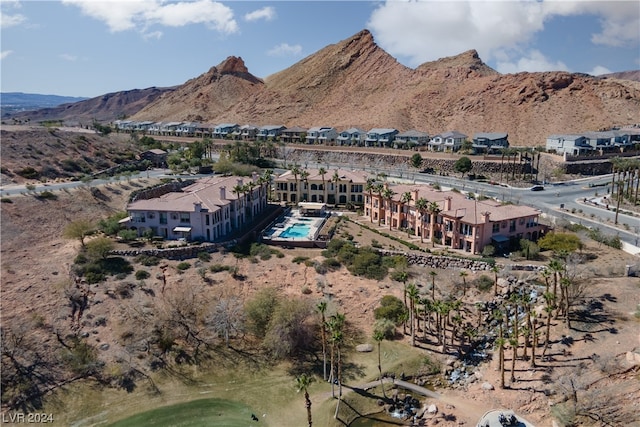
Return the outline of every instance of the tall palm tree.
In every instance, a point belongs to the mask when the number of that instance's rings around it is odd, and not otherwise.
[[[429,272],[430,277],[431,275],[432,283],[432,301],[436,302],[435,301],[435,288],[436,290],[435,283],[435,277],[437,276],[437,272],[436,272],[433,270]]]
[[[393,213],[392,208],[393,197],[396,193],[387,186],[383,191],[382,196],[386,203],[385,204],[385,219],[387,210],[389,213],[389,230],[391,230],[392,224],[392,217]]]
[[[435,227],[437,216],[438,214],[441,210],[437,202],[431,202],[428,209],[431,215],[430,238],[430,239],[432,243],[432,247],[435,247],[434,236]]]
[[[382,217],[381,212],[382,214],[383,206],[383,199],[382,195],[385,189],[384,184],[380,183],[377,183],[374,188],[374,190],[378,195],[379,199],[378,210],[378,226],[380,226]]]
[[[545,341],[545,345],[543,351],[544,356],[549,347],[550,341],[550,328],[551,320],[554,308],[555,300],[555,296],[552,292],[548,292],[544,294],[544,298],[546,303],[545,309],[546,315],[546,324]]]
[[[300,201],[299,198],[299,192],[298,177],[301,173],[301,169],[296,165],[293,165],[295,166],[291,169],[291,173],[294,175],[295,183],[296,198],[295,203],[297,203]]]
[[[407,294],[409,301],[410,306],[409,307],[410,327],[411,341],[411,345],[415,347],[415,304],[419,297],[419,291],[416,285],[412,283],[407,286]]]
[[[386,399],[386,393],[384,388],[382,371],[381,366],[381,343],[385,337],[384,331],[377,329],[373,333],[373,339],[376,341],[378,349],[378,366],[380,382],[383,395]]]
[[[311,407],[312,403],[309,396],[308,389],[311,384],[314,380],[313,376],[308,376],[305,372],[296,377],[296,385],[298,392],[303,391],[305,400],[305,406],[307,413],[308,427],[312,427],[312,418]]]
[[[459,276],[462,278],[463,282],[463,296],[466,296],[466,292],[467,286],[466,277],[468,276],[468,272],[467,272],[464,270],[463,270],[459,272]]]
[[[334,184],[334,198],[335,196],[334,204],[338,206],[338,184],[340,180],[340,176],[337,169],[336,169],[333,174],[331,179]]]
[[[341,377],[340,354],[339,349],[343,336],[343,330],[345,319],[345,314],[337,313],[329,317],[331,318],[327,321],[327,325],[330,335],[331,353],[331,357],[330,381],[332,385],[332,397],[335,397],[334,385],[336,381],[340,384]],[[338,360],[337,364],[334,363],[334,359],[337,355]]]
[[[504,346],[506,342],[503,333],[503,314],[500,310],[496,310],[493,314],[497,321],[498,322],[499,334],[498,338],[496,340],[496,345],[499,350],[499,356],[500,382],[500,386],[503,390],[505,387],[504,370]]]
[[[308,182],[308,178],[310,174],[306,169],[300,172],[301,180],[305,185],[305,191],[309,192],[308,191],[309,189]],[[303,193],[306,195],[308,195],[308,193]],[[306,198],[305,196],[305,201],[307,201]]]
[[[263,173],[263,182],[267,184],[268,195],[268,199],[271,200],[272,196],[271,192],[272,190],[272,184],[271,184],[273,176],[273,170],[271,169],[266,169]]]
[[[321,334],[323,357],[323,380],[327,381],[326,351],[326,320],[325,315],[327,307],[327,301],[320,301],[316,307],[321,315]]]
[[[369,215],[371,224],[373,221],[373,200],[372,195],[375,188],[375,180],[371,178],[368,178],[365,185],[364,189],[368,192],[369,196],[368,201],[369,199],[370,210]]]
[[[410,229],[408,219],[408,207],[406,214],[404,211],[405,205],[409,204],[413,199],[412,194],[410,191],[408,191],[401,194],[401,207],[400,211],[401,215],[400,217],[401,223],[402,225],[402,216],[404,215],[406,227],[407,229],[407,236],[409,237],[410,233]]]
[[[509,344],[511,345],[513,353],[512,352],[511,374],[510,380],[511,384],[515,383],[516,379],[515,378],[515,366],[517,355],[518,339],[512,336],[509,340]]]
[[[494,296],[497,296],[498,294],[498,281],[497,283],[498,278],[498,274],[500,270],[500,268],[496,265],[494,264],[491,268],[491,270],[494,274]]]
[[[415,207],[418,212],[420,216],[420,237],[421,243],[423,243],[424,229],[424,215],[428,212],[429,202],[426,198],[422,197],[415,201]],[[418,228],[417,226],[416,224],[416,228]]]
[[[322,202],[325,203],[326,203],[326,194],[325,175],[327,174],[327,170],[323,167],[320,167],[318,173],[321,175],[322,179],[323,194],[323,198]]]

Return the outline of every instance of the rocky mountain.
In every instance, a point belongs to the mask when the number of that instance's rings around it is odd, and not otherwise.
[[[584,74],[560,72],[501,74],[485,65],[474,50],[423,64],[414,69],[404,66],[377,45],[369,30],[364,30],[347,39],[321,49],[288,68],[261,80],[250,73],[240,57],[230,57],[203,74],[175,88],[161,89],[152,88],[146,97],[142,91],[121,92],[67,106],[64,114],[110,120],[125,114],[135,120],[225,122],[260,125],[281,124],[290,127],[334,126],[340,130],[355,126],[367,130],[374,127],[395,128],[401,131],[416,129],[433,134],[455,129],[470,136],[477,132],[508,132],[511,145],[524,146],[543,145],[548,134],[584,132],[640,122],[640,83],[621,76],[595,77]]]
[[[329,125],[341,129],[353,126],[369,129],[375,127],[389,127],[401,130],[418,129],[433,134],[449,130],[457,130],[471,136],[477,132],[508,132],[513,145],[526,146],[544,145],[546,136],[555,133],[581,132],[640,122],[640,88],[632,82],[613,78],[598,78],[583,74],[560,72],[521,73],[503,75],[485,65],[474,50],[421,65],[415,69],[405,67],[377,45],[369,31],[364,30],[350,38],[324,48],[288,68],[266,78],[263,82],[249,74],[240,58],[230,58],[207,73],[180,86],[137,113],[133,118],[141,120],[199,120],[211,122],[229,122],[311,127]]]
[[[89,124],[95,119],[99,121],[111,121],[121,117],[127,117],[134,114],[144,107],[152,103],[164,93],[172,91],[174,88],[162,88],[152,87],[145,89],[137,89],[111,93],[78,102],[68,103],[54,107],[41,109],[13,114],[2,119],[10,118],[20,121],[29,121],[62,120],[72,123]]]

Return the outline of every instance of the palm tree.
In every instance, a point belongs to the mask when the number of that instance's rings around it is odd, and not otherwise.
[[[517,354],[518,341],[516,337],[511,337],[509,340],[509,344],[511,345],[513,352],[512,356],[511,371],[511,376],[510,381],[512,384],[515,383],[515,365]]]
[[[320,167],[318,172],[321,176],[322,178],[323,194],[323,198],[322,202],[325,203],[326,203],[326,193],[325,176],[327,173],[326,169],[324,167]]]
[[[435,301],[435,277],[437,276],[437,272],[436,272],[433,270],[429,272],[430,277],[431,275],[432,283],[432,301],[436,302]]]
[[[335,196],[334,204],[337,205],[338,203],[338,183],[340,180],[340,176],[337,169],[336,169],[333,174],[331,179],[334,184],[334,198]]]
[[[461,272],[460,270],[459,276],[462,278],[463,282],[463,296],[466,296],[466,289],[467,287],[466,278],[468,275],[469,274],[465,271],[463,270]]]
[[[409,310],[410,322],[410,326],[411,342],[412,346],[415,346],[415,304],[419,297],[419,291],[416,285],[413,283],[407,286],[407,294],[409,301],[410,305]]]
[[[417,200],[416,199],[415,207],[418,212],[420,215],[420,235],[421,243],[423,243],[424,229],[424,221],[423,219],[425,214],[428,211],[429,201],[425,198],[422,197]]]
[[[272,196],[271,192],[272,188],[271,183],[273,175],[273,170],[271,169],[266,169],[263,174],[262,179],[263,177],[263,182],[267,184],[268,194],[268,199],[271,200]]]
[[[305,191],[308,191],[309,188],[308,183],[309,172],[306,170],[302,170],[300,173],[301,179],[305,184]],[[308,193],[303,193],[306,195],[308,195]],[[303,201],[307,201],[305,196],[305,200]]]
[[[373,201],[372,194],[375,188],[375,182],[372,178],[368,178],[365,185],[365,191],[367,191],[369,195],[370,212],[369,213],[370,221],[372,224],[373,220]]]
[[[404,205],[408,204],[413,200],[412,193],[409,191],[402,193],[401,200],[401,207],[400,211],[401,215],[400,218],[402,218],[402,214],[404,214],[406,227],[407,229],[407,236],[409,237],[410,233],[410,229],[408,221],[408,210],[407,208],[407,213],[404,213]]]
[[[552,292],[548,292],[544,294],[544,298],[546,302],[545,311],[547,315],[546,322],[545,345],[543,351],[544,356],[549,347],[550,341],[550,327],[553,309],[554,309],[555,296]]]
[[[531,333],[532,335],[531,356],[531,367],[534,368],[536,367],[536,356],[535,354],[538,342],[538,338],[537,327],[538,321],[535,317],[532,322],[532,324],[533,324]]]
[[[432,243],[432,247],[435,247],[434,236],[434,235],[436,220],[438,214],[441,210],[437,202],[431,202],[429,205],[429,211],[431,215],[431,216],[430,239]]]
[[[388,209],[389,217],[389,230],[391,230],[392,224],[392,214],[393,216],[392,207],[393,197],[396,193],[387,186],[388,187],[385,187],[382,194],[382,198],[386,201],[385,208],[385,219],[386,217],[386,213]]]
[[[325,314],[327,307],[327,301],[321,301],[316,307],[319,312],[320,312],[321,316],[321,334],[323,357],[323,380],[327,380],[326,354],[326,323]]]
[[[378,194],[379,198],[378,213],[377,218],[378,216],[378,226],[380,226],[381,222],[382,214],[381,216],[382,208],[382,204],[383,198],[382,200],[382,195],[385,189],[384,184],[381,183],[377,183],[374,188],[374,191]]]
[[[373,333],[373,339],[377,342],[378,352],[378,364],[379,376],[383,395],[386,399],[386,394],[383,383],[383,379],[381,365],[381,343],[385,337],[384,331],[377,329]]]
[[[294,166],[291,170],[291,172],[294,176],[295,182],[296,198],[295,202],[298,203],[299,201],[299,193],[298,176],[299,176],[301,172],[300,168],[296,165],[294,165]]]
[[[340,385],[341,376],[340,355],[339,346],[342,341],[342,332],[345,320],[344,314],[337,313],[332,315],[327,322],[327,326],[330,334],[331,354],[331,360],[330,364],[331,366],[329,379],[332,385],[332,397],[335,397],[334,385],[337,380]],[[334,362],[334,359],[337,355],[338,361],[337,366]]]
[[[500,386],[503,390],[505,388],[504,371],[504,346],[506,341],[503,335],[503,315],[500,310],[496,310],[493,314],[496,319],[498,323],[499,331],[499,335],[496,341],[496,345],[499,350],[499,364],[501,383],[500,381]]]
[[[296,385],[298,392],[303,391],[305,400],[305,406],[307,411],[308,427],[312,427],[312,419],[311,406],[312,404],[308,392],[308,388],[314,380],[314,377],[309,376],[305,373],[303,373],[296,377]]]
[[[498,273],[500,270],[500,268],[496,265],[494,264],[491,268],[491,270],[494,274],[494,296],[497,296],[498,294],[498,283],[497,281],[498,277]]]

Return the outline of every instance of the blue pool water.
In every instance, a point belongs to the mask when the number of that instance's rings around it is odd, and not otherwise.
[[[303,223],[295,223],[289,227],[280,234],[280,237],[287,238],[296,238],[307,237],[310,231],[310,227],[309,224]]]

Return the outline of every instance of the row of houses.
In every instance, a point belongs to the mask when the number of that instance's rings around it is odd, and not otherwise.
[[[575,156],[594,154],[602,154],[606,152],[619,151],[624,151],[629,148],[640,142],[640,129],[629,129],[593,132],[587,132],[576,134],[558,134],[550,135],[546,141],[546,151]]]
[[[363,214],[373,223],[404,230],[427,241],[437,242],[449,248],[478,254],[488,245],[493,245],[499,252],[508,250],[522,239],[536,240],[545,230],[538,222],[540,213],[537,209],[525,206],[504,205],[494,200],[474,200],[454,191],[438,191],[427,185],[395,185],[375,183],[362,172],[337,169],[328,173],[322,170],[308,170],[304,176],[294,175],[289,171],[274,179],[275,197],[281,202],[295,205],[306,202],[323,203],[335,205],[357,204],[363,207]],[[121,222],[141,236],[147,232],[169,239],[194,239],[212,242],[227,240],[235,231],[261,219],[266,208],[270,183],[264,181],[255,174],[250,178],[214,176],[199,180],[181,189],[172,189],[130,202],[127,207],[128,216]]]
[[[413,129],[403,132],[393,128],[374,128],[367,131],[356,127],[349,128],[339,132],[334,127],[322,126],[307,128],[297,126],[289,128],[282,125],[253,126],[228,123],[213,125],[194,122],[161,122],[118,120],[113,123],[119,132],[139,132],[155,136],[175,136],[258,141],[279,141],[284,143],[376,147],[403,148],[425,147],[429,150],[443,152],[455,152],[461,149],[470,137],[457,131],[449,131],[431,136],[426,132]],[[473,135],[471,147],[477,152],[494,152],[509,146],[507,133],[483,133]]]

